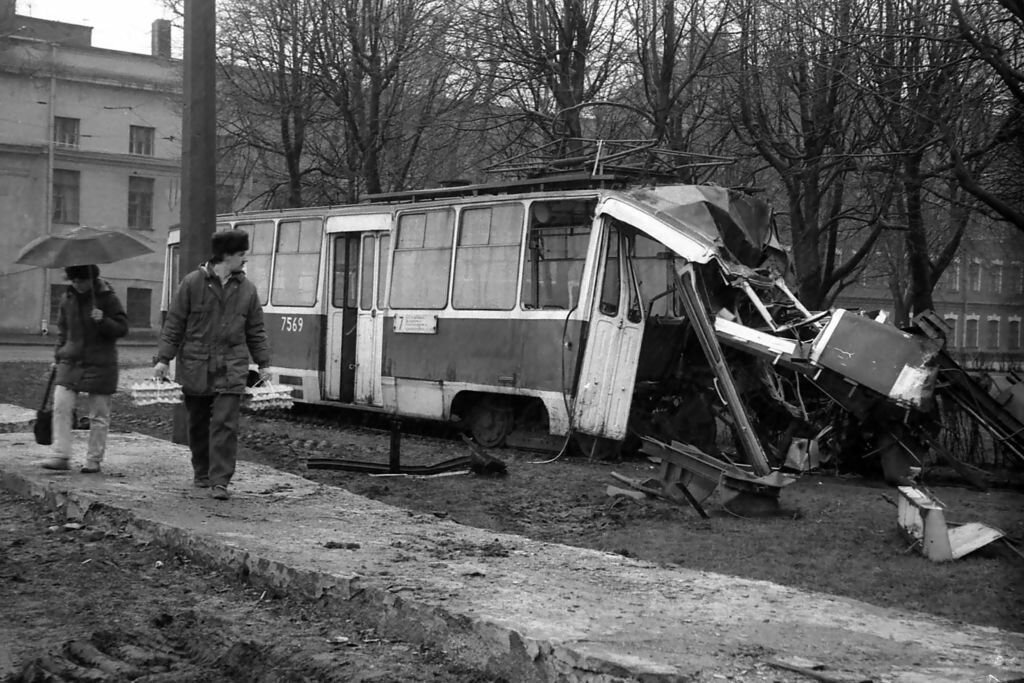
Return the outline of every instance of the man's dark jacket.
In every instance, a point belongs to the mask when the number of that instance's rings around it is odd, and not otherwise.
[[[177,356],[176,378],[184,393],[191,395],[210,395],[220,393],[245,393],[250,356],[261,369],[270,364],[269,344],[263,321],[263,313],[256,287],[241,273],[233,273],[223,285],[208,262],[186,275],[177,289],[164,322],[158,347],[157,360],[166,363]]]

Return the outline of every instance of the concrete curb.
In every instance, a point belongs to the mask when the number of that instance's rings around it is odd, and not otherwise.
[[[258,585],[319,601],[325,607],[357,608],[374,617],[381,632],[413,642],[429,642],[456,659],[515,681],[709,681],[727,677],[746,681],[752,658],[799,655],[877,681],[961,681],[1010,678],[1012,670],[1024,668],[1024,634],[967,626],[756,581],[654,565],[614,555],[489,532],[392,507],[251,463],[239,463],[235,498],[223,504],[189,487],[187,448],[136,434],[112,434],[102,477],[46,472],[33,464],[49,450],[33,444],[31,434],[0,434],[0,486],[94,525],[126,528],[221,570],[239,574]]]

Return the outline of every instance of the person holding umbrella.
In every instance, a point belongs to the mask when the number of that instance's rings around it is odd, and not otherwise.
[[[150,253],[154,250],[134,235],[108,228],[78,226],[64,233],[41,235],[24,246],[15,258],[17,263],[48,268],[63,268],[70,285],[60,299],[58,319],[58,340],[55,355],[55,379],[53,425],[55,455],[40,464],[46,469],[65,470],[70,469],[71,427],[78,393],[88,393],[90,432],[85,464],[81,471],[85,473],[98,473],[104,456],[109,425],[111,398],[118,385],[118,364],[116,340],[126,335],[129,328],[125,311],[109,283],[99,278],[99,264],[106,264]]]
[[[43,468],[54,470],[70,470],[72,421],[78,393],[88,393],[89,437],[83,473],[98,473],[105,453],[111,410],[111,398],[118,386],[118,360],[116,340],[127,335],[129,327],[125,310],[108,282],[100,279],[98,265],[73,265],[64,269],[69,285],[59,304],[58,323],[58,339],[55,355],[56,372],[53,408],[54,455],[41,463]]]
[[[195,487],[210,488],[213,498],[223,500],[230,498],[228,486],[235,472],[240,405],[245,392],[250,356],[258,365],[262,379],[269,379],[270,352],[259,295],[254,284],[245,278],[243,270],[249,245],[249,234],[240,229],[215,232],[212,238],[212,259],[184,277],[173,297],[161,333],[153,374],[157,379],[166,377],[170,359],[178,357],[176,379],[182,386],[188,417],[188,436]]]

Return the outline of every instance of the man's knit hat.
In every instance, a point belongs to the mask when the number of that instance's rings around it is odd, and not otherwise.
[[[249,250],[249,236],[247,232],[242,230],[228,230],[215,232],[212,238],[212,250],[215,260],[222,260],[225,255]]]

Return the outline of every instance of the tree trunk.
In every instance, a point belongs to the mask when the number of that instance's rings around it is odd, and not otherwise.
[[[907,232],[905,237],[907,262],[909,278],[909,316],[912,317],[924,311],[933,309],[931,267],[926,230],[923,217],[922,198],[921,158],[918,153],[907,157],[904,166],[905,170],[904,189],[906,198]]]

